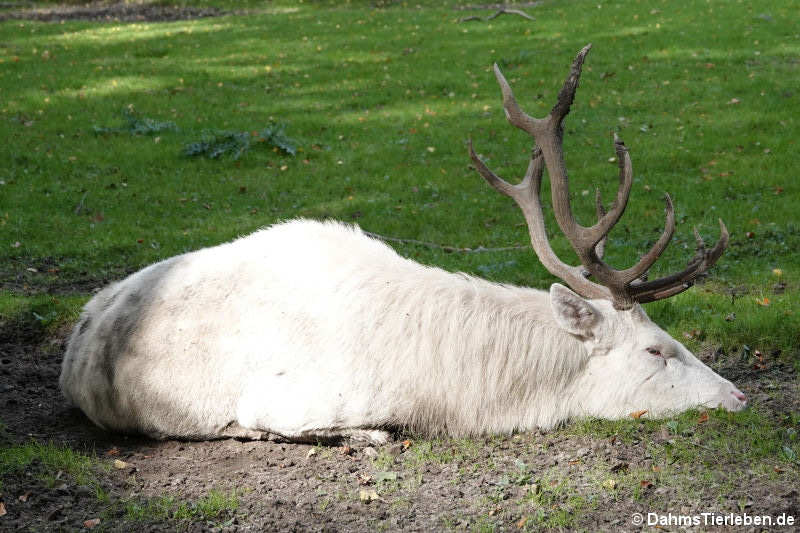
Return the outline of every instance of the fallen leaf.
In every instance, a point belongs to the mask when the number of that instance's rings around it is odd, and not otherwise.
[[[5,506],[3,502],[0,502],[0,517],[6,515],[7,513]]]
[[[656,465],[653,465],[652,467],[652,471],[655,472],[659,472],[661,471],[661,467]]]
[[[707,411],[704,411],[699,417],[697,423],[699,424],[707,422],[709,420],[709,416]]]
[[[89,519],[83,522],[84,527],[88,529],[92,529],[100,524],[101,521],[100,518],[92,518],[94,519]]]
[[[640,483],[641,488],[644,489],[648,489],[652,487],[653,485],[653,483],[648,480],[641,480]]]
[[[376,491],[371,489],[361,489],[359,493],[359,498],[362,502],[369,503],[373,501],[382,501],[382,498],[378,495]]]
[[[21,245],[21,244],[18,240],[11,245],[11,247],[15,248],[19,248]]]
[[[31,495],[32,493],[29,491],[26,492],[18,497],[18,500],[21,502],[25,503]]]
[[[769,298],[765,297],[763,299],[757,300],[758,305],[765,307],[769,306],[770,305],[770,301]]]
[[[342,455],[346,455],[348,456],[353,454],[353,450],[349,445],[345,445],[341,447],[340,452]]]
[[[772,272],[775,276],[779,277],[783,275],[783,273],[782,269],[778,268],[776,268],[772,270]]]
[[[104,453],[109,456],[116,456],[120,454],[120,450],[116,447],[112,447],[112,448],[108,450],[108,451]]]
[[[526,516],[522,518],[516,523],[517,528],[519,529],[523,529],[528,520],[528,516]]]
[[[635,419],[639,419],[645,414],[649,411],[647,410],[639,410],[641,411],[637,411],[630,413],[629,417],[630,416]]]
[[[749,231],[745,234],[748,239],[751,239],[755,237],[755,233],[751,231]]]
[[[617,484],[615,480],[611,478],[605,480],[602,484],[603,487],[607,489],[611,490],[615,489]]]
[[[412,445],[412,441],[409,439],[402,441],[403,448],[406,450]]]
[[[115,459],[113,462],[113,467],[116,469],[124,469],[128,467],[130,463],[126,463],[126,462],[119,459]]]
[[[307,459],[308,458],[312,457],[318,454],[318,452],[316,448],[312,448],[310,449],[309,449],[306,455]]]
[[[731,100],[727,102],[728,105],[732,105],[739,104],[740,102],[740,100],[736,98],[732,98]]]

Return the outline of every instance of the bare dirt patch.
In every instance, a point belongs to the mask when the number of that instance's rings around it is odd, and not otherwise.
[[[765,469],[728,457],[719,457],[716,464],[685,473],[686,463],[661,464],[653,453],[669,445],[673,435],[634,428],[632,435],[582,435],[569,430],[466,440],[426,440],[403,434],[383,447],[318,446],[232,439],[208,442],[160,441],[105,433],[94,426],[82,413],[65,405],[56,385],[68,330],[48,334],[37,325],[0,324],[0,419],[7,426],[0,436],[0,445],[51,442],[100,459],[95,469],[96,483],[81,484],[66,472],[56,472],[36,460],[23,469],[1,474],[0,497],[7,514],[0,518],[0,529],[31,531],[85,529],[86,520],[101,520],[94,530],[136,529],[141,531],[208,530],[239,531],[285,530],[344,531],[386,530],[390,531],[572,529],[640,531],[631,523],[632,513],[718,511],[800,516],[795,470]],[[746,393],[777,415],[798,409],[797,380],[790,367],[777,364],[767,370],[738,376]],[[209,514],[198,504],[212,492],[232,496],[238,503]]]
[[[56,22],[77,20],[99,22],[164,22],[222,16],[224,11],[213,7],[205,8],[186,6],[165,6],[146,3],[114,2],[93,2],[79,5],[55,5],[51,7],[19,8],[15,5],[13,10],[5,12],[0,12],[0,20],[33,20],[45,22]]]

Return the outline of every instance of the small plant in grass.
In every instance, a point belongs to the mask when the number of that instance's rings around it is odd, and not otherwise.
[[[157,520],[168,519],[171,515],[172,509],[175,504],[174,498],[167,496],[163,496],[143,501],[128,501],[125,505],[125,519],[132,521]]]
[[[543,476],[542,478],[530,485],[528,493],[523,500],[533,510],[533,514],[524,524],[526,528],[544,527],[549,528],[562,528],[569,527],[576,519],[587,503],[583,496],[576,494],[569,494],[569,488],[567,480],[558,481],[547,476]]]
[[[234,491],[227,494],[217,490],[211,490],[206,496],[194,502],[179,502],[173,513],[172,518],[176,520],[201,521],[205,521],[218,518],[225,512],[233,512],[238,509],[239,503],[238,494]]]
[[[235,512],[239,506],[239,494],[236,490],[227,493],[217,490],[211,490],[206,496],[194,502],[180,501],[171,496],[162,496],[146,500],[131,500],[125,503],[125,519],[131,521],[171,520],[192,522],[213,520],[219,518],[224,514]]]
[[[127,133],[131,135],[149,135],[166,131],[178,131],[178,127],[174,122],[168,121],[161,121],[140,115],[130,107],[126,107],[121,112],[124,122],[123,126],[117,127],[103,127],[96,125],[92,126],[95,134],[108,134]]]
[[[394,457],[386,451],[382,450],[372,461],[375,469],[381,471],[389,471],[394,464]]]
[[[238,159],[254,145],[270,146],[285,154],[294,156],[297,150],[296,141],[285,135],[285,124],[272,123],[259,132],[212,130],[206,130],[201,133],[201,140],[187,144],[184,148],[184,154],[188,156],[202,156],[215,159],[227,154],[234,160]]]

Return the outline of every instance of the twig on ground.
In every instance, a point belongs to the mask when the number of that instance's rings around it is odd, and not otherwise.
[[[385,236],[371,232],[364,231],[365,235],[384,241],[423,246],[434,249],[439,249],[447,253],[471,253],[494,252],[520,250],[528,247],[524,245],[519,245],[503,247],[487,247],[479,246],[475,248],[459,247],[444,245],[412,239]]]
[[[522,11],[517,9],[513,9],[502,7],[494,13],[486,17],[472,16],[465,17],[458,20],[458,24],[459,23],[476,20],[483,21],[488,21],[498,17],[504,14],[511,14],[520,16],[529,20],[535,20],[533,17]]]
[[[688,439],[687,438],[686,442],[715,454],[719,454],[717,453],[719,452],[701,444]]]
[[[504,8],[499,10],[490,16],[486,17],[486,20],[491,20],[503,14],[514,14],[530,20],[535,20],[533,17],[524,12],[520,10]]]
[[[83,210],[84,206],[84,202],[88,194],[88,190],[86,193],[85,191],[79,202],[76,206],[74,210],[74,214],[78,215]]]
[[[453,7],[454,10],[463,11],[499,9],[508,7],[508,3],[489,3],[487,4],[477,4],[457,5]],[[535,0],[537,1],[519,2],[514,2],[514,8],[536,7],[542,4],[542,0]]]

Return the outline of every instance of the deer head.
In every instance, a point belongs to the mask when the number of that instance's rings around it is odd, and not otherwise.
[[[533,248],[544,266],[574,290],[555,283],[550,290],[551,307],[557,326],[581,340],[590,356],[585,369],[570,393],[578,406],[576,414],[615,417],[640,409],[647,409],[655,415],[696,406],[723,407],[734,411],[743,408],[747,399],[735,386],[712,371],[683,346],[651,321],[640,305],[673,296],[687,289],[719,259],[727,244],[729,236],[726,227],[720,219],[721,237],[709,251],[696,229],[697,252],[682,271],[651,281],[646,280],[646,273],[666,248],[675,230],[674,208],[670,197],[666,194],[666,222],[664,231],[650,250],[634,265],[624,270],[616,270],[603,261],[606,236],[623,215],[630,194],[633,178],[631,159],[623,142],[615,134],[614,143],[619,165],[619,185],[615,201],[607,211],[604,207],[598,190],[596,197],[597,222],[589,227],[582,226],[574,218],[570,204],[568,178],[563,155],[563,122],[574,99],[584,60],[591,47],[587,45],[579,53],[550,113],[544,118],[531,117],[521,110],[508,83],[495,63],[494,71],[502,92],[503,105],[508,122],[533,136],[534,145],[527,171],[519,184],[513,185],[498,177],[477,156],[469,142],[470,156],[480,174],[491,186],[517,203],[526,219]],[[581,261],[579,266],[565,264],[553,252],[546,234],[540,194],[543,171],[546,166],[549,175],[555,220]]]

